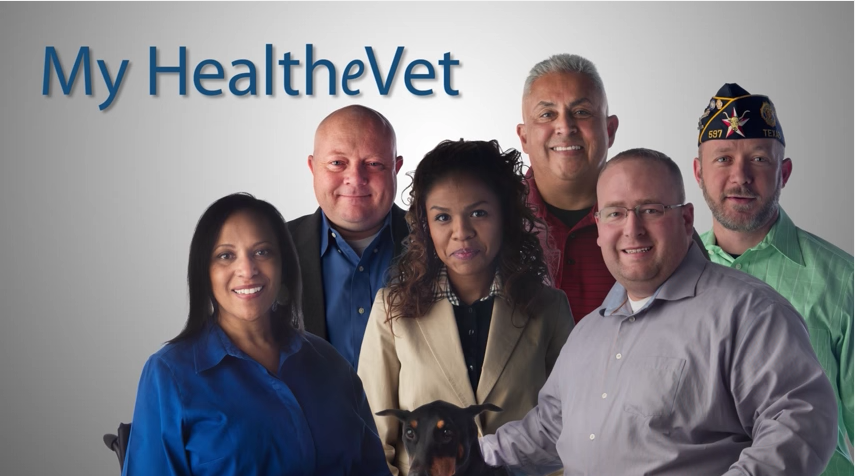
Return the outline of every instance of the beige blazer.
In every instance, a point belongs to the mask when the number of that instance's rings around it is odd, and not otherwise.
[[[492,434],[505,422],[521,419],[537,402],[537,395],[547,378],[574,324],[566,296],[562,291],[545,287],[538,299],[544,300],[543,313],[532,318],[510,308],[501,297],[495,299],[482,371],[477,391],[473,391],[468,375],[452,305],[444,298],[434,304],[428,314],[421,318],[400,318],[386,324],[385,288],[378,292],[370,315],[361,349],[358,371],[372,412],[393,408],[411,410],[436,400],[443,400],[462,407],[490,402],[502,408],[503,412],[485,412],[476,421],[479,435]],[[392,475],[406,475],[409,469],[408,458],[400,434],[400,422],[392,416],[374,417]]]

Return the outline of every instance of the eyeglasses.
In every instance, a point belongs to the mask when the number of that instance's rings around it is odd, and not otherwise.
[[[668,205],[658,204],[645,204],[639,205],[633,208],[629,208],[616,206],[604,208],[593,214],[602,222],[611,225],[624,222],[631,210],[639,219],[645,222],[655,222],[663,216],[666,210],[679,208],[687,205],[685,204]]]

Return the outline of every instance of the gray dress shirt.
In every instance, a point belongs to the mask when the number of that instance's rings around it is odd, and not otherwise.
[[[584,318],[571,334],[538,398],[538,405],[519,421],[508,423],[480,441],[487,463],[541,475],[564,465],[566,475],[695,475],[818,475],[825,467],[835,447],[837,410],[834,393],[812,349],[803,320],[786,300],[764,283],[744,273],[706,261],[694,243],[681,264],[644,307],[633,314],[621,285],[616,283],[601,307]]]

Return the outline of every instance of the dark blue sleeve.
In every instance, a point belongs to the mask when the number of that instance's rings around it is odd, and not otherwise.
[[[129,441],[122,476],[150,475],[167,476],[189,476],[191,473],[188,460],[186,456],[182,434],[182,406],[179,389],[172,371],[157,353],[149,359],[145,365],[140,379]]]
[[[353,471],[353,475],[380,476],[391,476],[380,439],[377,433],[372,411],[369,406],[361,381],[356,372],[351,369],[351,376],[353,383],[356,410],[364,424],[361,453],[362,460]]]

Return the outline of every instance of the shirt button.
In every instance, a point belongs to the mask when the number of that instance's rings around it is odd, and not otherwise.
[[[474,313],[474,309],[473,308],[469,308],[468,311],[470,314],[473,313]]]
[[[574,259],[570,258],[571,259],[567,259],[565,263],[571,265],[575,264],[576,261]]]
[[[741,270],[742,266],[741,264],[736,264],[735,267],[737,270]]]
[[[334,231],[332,234],[333,239],[334,238],[336,237],[336,233]]]
[[[568,236],[569,239],[573,239],[577,236],[573,233],[572,233]]]
[[[635,317],[633,316],[632,315],[629,319],[630,322],[635,322]]]
[[[378,253],[378,249],[376,247],[373,251],[373,253],[376,253],[374,254]]]
[[[359,266],[358,269],[361,273],[364,269],[363,266]]]
[[[618,360],[622,358],[622,354],[621,353],[617,353],[619,354],[616,354],[616,359],[618,359]]]
[[[360,307],[359,309],[358,307],[358,313],[360,314],[364,314],[365,311],[364,308]]]
[[[469,365],[469,369],[470,371],[474,371],[474,365]]]
[[[471,335],[469,336],[474,335],[475,331],[472,329],[471,328],[468,332],[468,334]]]
[[[606,399],[607,397],[607,393],[603,393],[601,397],[603,398],[601,399]]]
[[[595,434],[590,434],[589,438],[590,440],[594,440],[595,438]]]
[[[338,253],[342,253],[341,249],[337,249]]]

